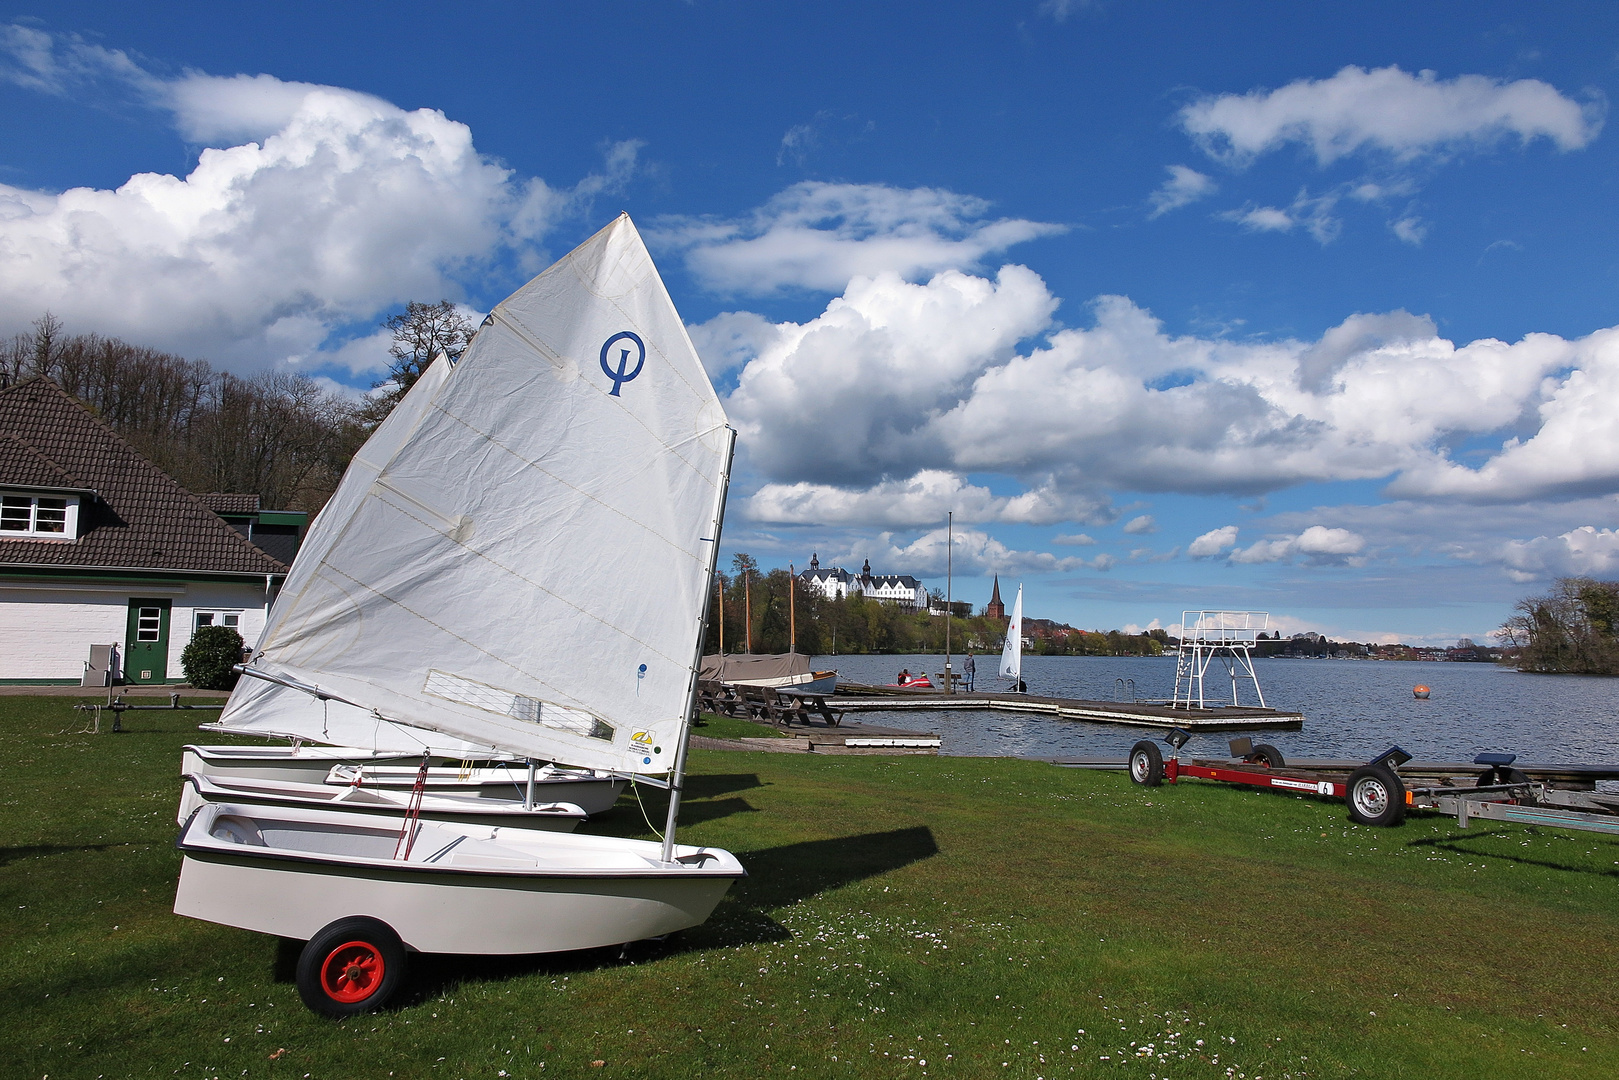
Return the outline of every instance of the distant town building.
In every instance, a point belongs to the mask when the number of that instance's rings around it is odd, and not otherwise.
[[[997,574],[994,578],[991,598],[984,611],[986,617],[1000,620],[1004,622],[1008,621],[999,591]]]
[[[869,559],[865,560],[861,572],[856,575],[837,567],[821,568],[817,554],[813,554],[809,566],[799,577],[806,588],[814,590],[829,599],[845,598],[856,594],[909,610],[921,610],[927,606],[927,593],[920,580],[910,575],[872,574]]]

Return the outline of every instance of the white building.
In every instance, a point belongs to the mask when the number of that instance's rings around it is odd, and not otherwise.
[[[872,575],[869,559],[865,561],[861,573],[856,576],[840,568],[820,568],[818,554],[812,554],[809,568],[798,576],[805,587],[816,591],[831,600],[857,594],[865,597],[911,610],[921,610],[929,604],[926,590],[920,580],[908,575]]]
[[[199,625],[234,626],[250,646],[257,640],[301,534],[305,514],[259,512],[256,495],[196,496],[180,486],[49,379],[34,378],[0,390],[0,684],[79,685],[86,676],[93,646],[112,647],[112,680],[116,683],[176,683],[184,681],[179,657]],[[248,538],[250,534],[281,557],[276,558]]]

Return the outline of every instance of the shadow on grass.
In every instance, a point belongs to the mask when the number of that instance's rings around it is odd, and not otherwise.
[[[453,991],[457,985],[534,976],[556,976],[652,961],[667,955],[790,939],[792,934],[769,915],[769,911],[931,857],[939,852],[932,833],[925,826],[787,845],[738,855],[751,876],[737,883],[706,923],[668,938],[598,949],[520,956],[411,955],[407,982],[392,1008],[406,1008]],[[277,982],[292,982],[302,942],[281,940],[277,945],[271,973]]]
[[[1463,836],[1433,837],[1409,841],[1406,847],[1426,847],[1463,856],[1497,860],[1567,872],[1619,879],[1619,869],[1579,865],[1548,859],[1536,858],[1514,853],[1486,850],[1468,842],[1493,838],[1509,838],[1516,835],[1511,829],[1500,828],[1471,832]]]
[[[69,845],[34,845],[0,848],[0,867],[23,859],[63,854],[106,851],[116,848],[135,846],[128,842],[112,843]]]
[[[684,779],[684,791],[682,801],[682,819],[685,814],[687,800],[710,798],[764,786],[756,774],[688,774]]]

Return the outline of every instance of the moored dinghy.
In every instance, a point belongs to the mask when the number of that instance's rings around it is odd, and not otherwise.
[[[397,831],[372,816],[315,808],[209,801],[192,814],[181,832],[182,868],[175,911],[211,921],[309,939],[298,964],[299,993],[314,1009],[335,1016],[377,1007],[392,994],[407,950],[502,953],[584,948],[663,934],[702,922],[743,867],[726,851],[675,845],[674,835],[701,639],[712,583],[734,433],[637,232],[624,215],[496,308],[458,365],[418,384],[367,445],[310,531],[244,674],[244,703],[255,679],[341,709],[344,721],[418,740],[425,767],[443,739],[509,756],[666,781],[671,798],[663,843],[426,820],[409,813]],[[245,705],[222,715],[221,728],[252,730],[254,711]]]

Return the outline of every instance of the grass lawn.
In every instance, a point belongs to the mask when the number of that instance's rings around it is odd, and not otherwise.
[[[1349,826],[1342,805],[1190,781],[1156,790],[1133,788],[1124,777],[1010,760],[695,751],[682,840],[731,848],[750,870],[707,924],[659,946],[512,960],[417,957],[404,1003],[392,1011],[333,1024],[304,1010],[289,977],[296,950],[271,938],[172,916],[179,746],[198,739],[195,714],[131,713],[123,735],[86,735],[66,699],[0,697],[0,903],[8,917],[0,949],[2,1077],[873,1077],[1521,1077],[1619,1076],[1618,1004],[1610,986],[1619,951],[1619,843],[1606,838],[1483,824],[1461,834],[1450,819],[1418,816],[1396,831]],[[629,799],[587,828],[646,836],[641,814]]]
[[[752,720],[711,713],[700,713],[698,722],[693,729],[696,734],[706,737],[731,740],[750,738],[787,738],[792,736],[773,725],[758,723]]]

